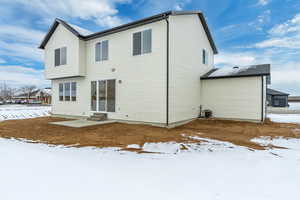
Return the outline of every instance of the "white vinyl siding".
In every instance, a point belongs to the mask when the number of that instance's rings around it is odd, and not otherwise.
[[[55,56],[54,61],[55,59],[54,63],[55,61],[55,66],[66,65],[67,63],[67,47],[63,47],[61,48],[55,49],[55,53],[54,54]]]
[[[152,49],[152,31],[153,30],[150,29],[140,32],[133,33],[133,55],[139,55],[149,53],[151,53]]]
[[[95,49],[95,61],[101,61],[108,60],[108,51],[109,45],[108,40],[104,41],[101,42],[97,43],[96,42]]]
[[[251,120],[260,121],[262,116],[262,98],[262,82],[261,77],[243,77],[239,78],[225,78],[215,79],[201,80],[202,85],[201,90],[201,104],[203,109],[208,109],[212,110],[213,117],[220,118],[234,119],[245,120]]]

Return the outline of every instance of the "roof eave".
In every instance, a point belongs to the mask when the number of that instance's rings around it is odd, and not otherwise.
[[[271,74],[269,73],[263,73],[261,74],[256,74],[242,75],[238,75],[224,76],[208,77],[203,77],[199,78],[202,80],[213,79],[230,78],[235,78],[248,77],[263,76],[267,76]]]

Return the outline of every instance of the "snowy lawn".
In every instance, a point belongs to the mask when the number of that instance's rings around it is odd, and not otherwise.
[[[265,144],[272,144],[290,148],[259,151],[251,150],[225,142],[220,142],[203,138],[198,138],[208,141],[204,144],[191,146],[185,151],[181,151],[176,144],[146,144],[145,149],[160,149],[165,154],[138,154],[131,152],[121,152],[116,149],[76,148],[69,148],[58,146],[48,146],[44,144],[34,144],[16,140],[0,139],[0,161],[1,165],[0,176],[1,199],[10,200],[17,200],[24,199],[37,200],[70,199],[74,200],[91,199],[127,199],[132,200],[175,199],[232,200],[266,200],[299,199],[300,171],[300,140],[294,139],[287,140],[277,139],[272,141],[265,138],[258,138],[253,141]]]
[[[268,114],[268,118],[269,117],[271,121],[277,122],[290,123],[295,123],[300,124],[300,114]]]
[[[51,107],[49,106],[41,106],[33,105],[29,106],[25,105],[0,105],[0,122],[1,120],[20,119],[33,118],[37,117],[48,116],[50,113]]]

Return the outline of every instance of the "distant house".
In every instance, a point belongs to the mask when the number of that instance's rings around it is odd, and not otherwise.
[[[51,104],[51,97],[52,93],[51,92],[51,88],[46,88],[44,89],[36,89],[29,93],[25,93],[21,91],[16,93],[12,98],[12,99],[17,100],[23,100],[27,102],[28,103],[36,103],[47,104]]]
[[[43,104],[51,104],[52,97],[52,93],[51,88],[44,88],[46,89],[41,89],[37,92],[36,97],[37,101],[39,101]]]
[[[287,107],[289,106],[288,102],[288,98],[289,94],[283,92],[268,88],[267,91],[267,102],[268,106],[275,107]]]
[[[197,118],[203,109],[210,109],[216,118],[238,119],[256,121],[264,121],[266,114],[266,90],[270,73],[270,64],[220,69],[214,68],[214,55],[218,53],[204,16],[201,12],[181,11],[170,11],[106,30],[88,35],[79,31],[63,20],[56,19],[39,47],[44,50],[45,60],[45,76],[52,82],[52,114],[57,115],[63,115],[88,117],[97,114],[105,115],[110,119],[170,126]]]

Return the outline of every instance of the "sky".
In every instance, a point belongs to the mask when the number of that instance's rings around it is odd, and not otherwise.
[[[256,64],[271,64],[271,75],[272,83],[271,87],[295,95],[300,95],[300,0],[163,0],[54,0],[0,0],[0,82],[4,81],[11,86],[16,87],[29,84],[33,84],[39,87],[46,87],[50,85],[49,81],[45,80],[43,72],[44,67],[43,60],[43,51],[37,48],[56,17],[93,32],[104,30],[116,26],[169,10],[198,10],[203,12],[219,52],[215,57],[215,67],[231,67],[237,65],[242,66]]]

